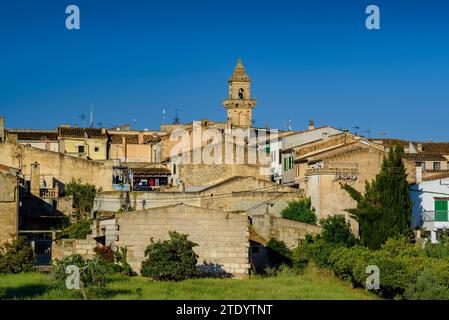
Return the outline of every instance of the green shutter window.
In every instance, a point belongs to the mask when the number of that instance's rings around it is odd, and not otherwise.
[[[287,158],[285,158],[283,159],[284,165],[284,171],[287,171]]]
[[[437,199],[439,200],[435,200],[435,221],[448,221],[448,200],[443,200]]]

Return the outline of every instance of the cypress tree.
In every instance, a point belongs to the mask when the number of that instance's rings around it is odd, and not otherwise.
[[[402,147],[390,148],[387,156],[383,161],[381,170],[371,183],[366,182],[365,191],[363,195],[352,187],[347,185],[343,187],[357,203],[357,207],[352,209],[347,210],[355,220],[359,222],[360,239],[362,244],[373,249],[378,249],[389,238],[405,234],[410,231],[410,224],[413,204],[410,197],[406,171],[402,159],[404,155],[404,151]]]

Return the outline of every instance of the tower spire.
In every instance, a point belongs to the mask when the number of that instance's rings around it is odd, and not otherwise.
[[[238,59],[232,75],[228,80],[229,86],[229,95],[228,99],[223,101],[223,105],[227,112],[227,119],[228,127],[245,127],[247,128],[252,126],[252,110],[256,104],[256,100],[251,98],[251,79],[247,74],[241,59]]]

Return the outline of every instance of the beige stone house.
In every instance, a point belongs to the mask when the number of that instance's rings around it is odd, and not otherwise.
[[[108,140],[105,128],[82,128],[66,126],[59,126],[58,131],[59,151],[70,156],[91,160],[106,160],[108,155]]]
[[[329,140],[310,144],[296,150],[295,166],[297,175],[297,182],[306,195],[311,198],[313,206],[316,210],[319,219],[331,215],[340,214],[350,218],[346,210],[356,206],[355,201],[342,189],[342,185],[349,184],[359,191],[364,193],[365,182],[373,179],[380,170],[385,153],[383,147],[362,138],[348,133],[344,133]],[[350,219],[353,233],[358,234],[358,226],[356,221]]]

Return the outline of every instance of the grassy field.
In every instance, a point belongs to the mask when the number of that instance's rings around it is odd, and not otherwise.
[[[350,284],[340,280],[327,272],[309,267],[303,275],[295,275],[287,272],[273,277],[253,277],[244,280],[230,279],[198,279],[179,282],[159,282],[140,277],[129,278],[122,276],[114,276],[108,284],[106,292],[108,299],[178,299],[182,300],[195,299],[201,300],[214,299],[222,300],[231,299],[293,299],[344,300],[367,299],[377,299],[376,296],[362,289],[353,289]],[[52,288],[47,275],[35,273],[0,276],[0,295],[4,299],[74,299],[80,298],[79,292]]]

